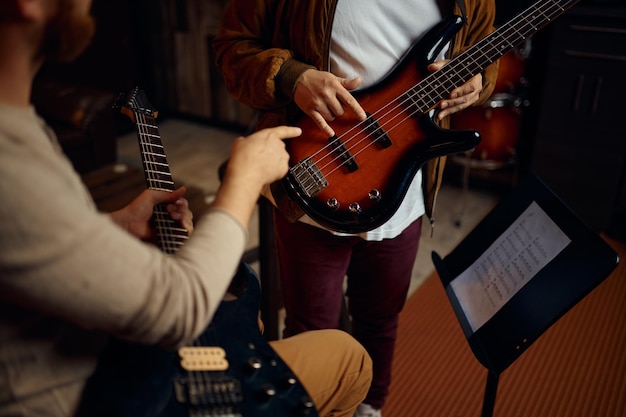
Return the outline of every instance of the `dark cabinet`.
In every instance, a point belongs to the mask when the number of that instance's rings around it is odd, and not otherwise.
[[[253,119],[254,110],[234,100],[226,90],[222,76],[215,67],[212,40],[218,30],[221,17],[228,0],[160,0],[156,2],[149,0],[134,0],[136,19],[144,30],[138,31],[137,37],[150,52],[150,68],[145,69],[145,73],[151,73],[154,79],[152,95],[159,106],[171,114],[193,118],[219,125],[231,126],[239,129],[247,127]]]
[[[624,179],[626,174],[626,105],[624,101],[626,94],[626,6],[581,6],[574,8],[553,23],[540,98],[535,139],[531,159],[531,170],[542,178],[589,226],[598,231],[606,231],[614,222],[619,201],[623,200],[625,191]]]

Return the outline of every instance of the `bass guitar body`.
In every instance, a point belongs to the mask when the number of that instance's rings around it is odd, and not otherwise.
[[[318,416],[306,391],[289,368],[273,350],[261,334],[257,321],[260,296],[260,285],[254,272],[243,262],[233,282],[241,296],[231,301],[222,301],[209,327],[193,345],[178,352],[171,352],[155,346],[146,346],[114,340],[101,359],[95,372],[88,381],[78,413],[78,417],[259,417]]]
[[[290,170],[281,183],[290,199],[295,200],[305,213],[322,225],[336,231],[354,233],[370,230],[387,221],[396,211],[404,197],[410,184],[420,167],[430,159],[472,149],[480,142],[480,135],[474,131],[451,131],[437,127],[431,105],[424,109],[424,101],[431,98],[422,97],[416,87],[427,72],[427,67],[463,23],[459,18],[441,23],[416,43],[406,55],[380,83],[354,94],[369,117],[361,122],[350,110],[330,123],[336,135],[329,139],[308,116],[302,117],[298,124],[303,130],[302,136],[287,143],[290,156]],[[280,211],[282,202],[276,200]]]

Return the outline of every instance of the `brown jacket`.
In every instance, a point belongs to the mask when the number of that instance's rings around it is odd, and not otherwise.
[[[334,13],[336,8],[337,0],[232,0],[225,12],[219,34],[214,38],[213,45],[215,49],[217,66],[223,75],[228,90],[234,98],[260,111],[258,129],[288,123],[297,110],[292,98],[296,81],[302,72],[310,68],[328,70],[330,41]],[[456,35],[451,50],[451,56],[458,54],[484,37],[492,31],[495,14],[495,0],[464,0],[467,22]],[[424,194],[427,214],[432,222],[435,197],[441,183],[445,157],[429,162],[424,170]],[[483,88],[478,105],[490,96],[496,81],[498,67],[497,62],[485,69],[483,76]],[[452,14],[461,15],[458,5],[452,0],[438,0],[444,17]],[[448,127],[449,123],[446,119],[441,127]]]

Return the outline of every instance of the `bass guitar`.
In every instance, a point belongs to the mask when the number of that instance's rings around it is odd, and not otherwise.
[[[477,43],[454,58],[440,70],[429,74],[426,69],[465,22],[457,16],[442,22],[417,41],[382,81],[371,87],[354,94],[368,116],[365,121],[359,121],[352,112],[346,112],[329,124],[337,134],[329,139],[308,116],[302,117],[297,124],[303,129],[303,136],[287,142],[290,159],[290,168],[285,178],[271,186],[279,210],[293,221],[305,213],[320,224],[332,230],[349,233],[358,233],[374,229],[388,220],[397,210],[418,170],[428,160],[472,149],[480,142],[479,132],[446,130],[437,126],[434,119],[436,105],[450,93],[573,6],[579,0],[539,0],[517,16]]]
[[[100,359],[96,370],[87,382],[78,413],[78,417],[275,417],[300,416],[317,417],[316,410],[306,391],[289,367],[273,350],[260,332],[258,320],[261,290],[257,276],[248,265],[241,263],[228,291],[228,298],[221,302],[209,326],[197,340],[173,353],[157,346],[148,346],[113,340]],[[147,188],[173,192],[174,184],[155,120],[157,115],[141,90],[136,88],[125,95],[121,95],[116,104],[136,125]],[[168,254],[174,254],[188,239],[187,231],[169,216],[165,205],[155,207],[153,218],[161,249]]]

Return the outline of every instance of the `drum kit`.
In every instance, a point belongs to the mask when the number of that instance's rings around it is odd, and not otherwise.
[[[499,71],[494,91],[488,100],[481,106],[471,107],[453,115],[451,121],[451,127],[456,130],[463,130],[468,129],[477,130],[481,135],[481,141],[475,149],[466,153],[452,156],[452,160],[460,165],[489,170],[499,169],[513,165],[516,161],[516,148],[519,142],[523,108],[528,105],[525,92],[527,81],[524,76],[530,49],[530,44],[526,43],[502,56],[499,61]]]

